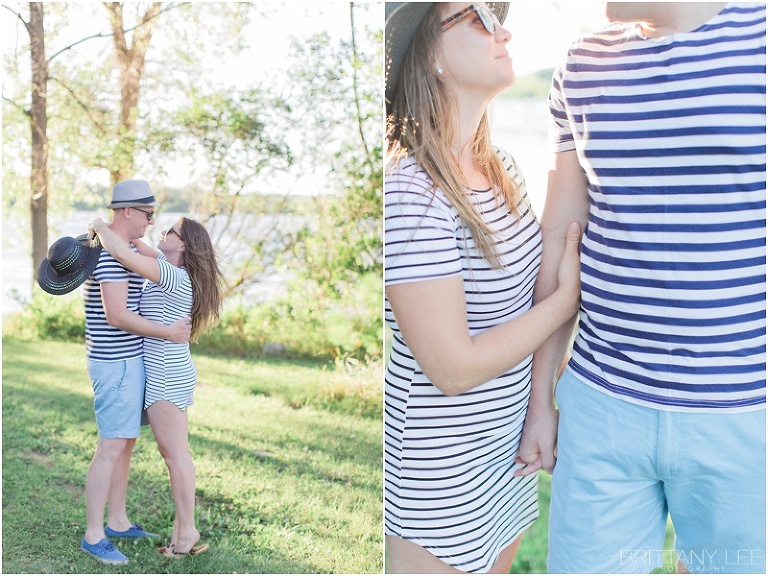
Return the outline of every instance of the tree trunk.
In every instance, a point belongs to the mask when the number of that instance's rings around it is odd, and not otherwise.
[[[45,49],[43,2],[30,2],[30,20],[26,27],[30,36],[31,56],[32,84],[30,119],[32,136],[31,180],[31,201],[32,253],[34,281],[37,275],[37,266],[41,260],[47,256],[48,245],[47,224],[48,179],[47,94],[48,72]]]
[[[136,123],[140,93],[141,81],[143,75],[146,55],[155,26],[155,18],[160,11],[161,2],[153,2],[143,16],[139,25],[134,29],[132,46],[128,46],[125,31],[122,4],[118,2],[104,3],[110,15],[116,60],[119,72],[121,96],[120,112],[118,129],[119,139],[118,148],[115,152],[117,161],[111,175],[112,184],[133,176],[134,172],[136,143]]]

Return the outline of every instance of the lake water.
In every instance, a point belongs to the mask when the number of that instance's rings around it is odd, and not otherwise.
[[[492,139],[494,143],[515,158],[525,178],[527,187],[535,212],[541,216],[546,190],[547,173],[550,163],[550,156],[547,152],[547,133],[548,113],[546,99],[500,99],[493,103],[490,111]],[[32,263],[29,254],[29,222],[27,218],[20,220],[3,219],[2,267],[2,310],[4,314],[21,308],[17,298],[28,302],[32,292]],[[64,215],[49,215],[49,243],[64,235],[76,236],[86,231],[88,222],[97,216],[107,219],[107,209],[99,213],[75,213]],[[278,274],[273,274],[266,277],[249,291],[248,297],[255,300],[266,300],[280,293],[288,279]],[[154,246],[159,236],[159,232],[172,224],[178,218],[179,214],[161,213],[154,225],[148,230],[147,241]],[[259,234],[276,224],[268,218],[255,219],[249,228],[252,234]],[[285,218],[277,222],[281,229],[294,229],[302,224],[294,218]],[[216,247],[224,247],[228,258],[237,258],[237,253],[225,247],[229,244],[223,236]],[[212,238],[220,235],[213,227]],[[80,295],[80,288],[73,294]]]
[[[30,300],[32,293],[32,265],[29,244],[28,221],[3,220],[2,275],[2,314],[20,310],[23,303]],[[226,270],[230,262],[237,262],[252,257],[243,241],[234,239],[229,230],[239,229],[249,239],[268,237],[277,230],[281,233],[297,231],[305,222],[304,218],[294,216],[260,216],[245,215],[235,217],[233,221],[228,223],[222,218],[215,218],[205,224],[216,247],[222,267]],[[99,216],[107,220],[109,210],[98,212],[75,212],[63,215],[49,215],[49,245],[62,236],[75,237],[86,232],[90,221]],[[287,279],[285,273],[272,272],[266,275],[244,292],[244,297],[253,302],[260,302],[272,299],[283,292]],[[171,226],[182,215],[177,213],[160,213],[153,225],[149,227],[144,239],[150,245],[156,245],[161,231]],[[82,297],[82,288],[78,288],[72,294],[61,297]],[[34,284],[34,290],[41,290],[38,286]]]

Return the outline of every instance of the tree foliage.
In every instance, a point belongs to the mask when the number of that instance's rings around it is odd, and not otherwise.
[[[311,118],[321,128],[310,132],[317,135],[317,141],[309,144],[315,158],[324,158],[331,171],[331,181],[335,183],[335,194],[319,197],[315,199],[316,221],[302,230],[294,249],[294,256],[300,263],[301,290],[310,295],[319,330],[326,311],[347,309],[349,322],[357,324],[363,349],[381,351],[382,245],[382,147],[383,143],[381,97],[381,30],[355,30],[355,10],[361,9],[350,2],[350,26],[353,31],[352,40],[334,45],[323,35],[314,36],[308,44],[294,44],[296,62],[304,63],[295,72],[304,91],[297,100],[311,105],[303,119]]]
[[[323,32],[294,43],[285,83],[268,78],[245,87],[209,80],[211,61],[235,58],[247,45],[246,28],[253,17],[286,7],[256,3],[196,3],[124,2],[120,3],[41,3],[46,18],[48,146],[48,210],[57,213],[79,208],[101,209],[115,180],[136,176],[148,179],[164,208],[187,212],[207,224],[223,256],[232,291],[252,298],[252,289],[277,274],[289,283],[284,303],[296,317],[308,318],[322,329],[330,314],[347,315],[373,343],[380,338],[381,260],[381,81],[382,31],[363,29],[354,19],[363,10],[381,10],[381,4],[349,3],[351,41],[340,41]],[[28,115],[32,79],[29,72],[30,44],[20,33],[15,47],[3,61],[8,80],[3,87],[4,138],[3,205],[6,216],[28,213],[31,142]],[[188,180],[182,187],[166,185],[171,169],[187,166]],[[308,184],[327,183],[314,197],[293,194]],[[27,5],[11,4],[6,11],[18,10]]]

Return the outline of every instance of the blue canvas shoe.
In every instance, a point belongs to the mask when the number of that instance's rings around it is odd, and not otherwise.
[[[104,563],[112,565],[125,565],[129,563],[129,559],[114,547],[114,546],[106,537],[95,544],[88,544],[84,537],[81,542],[81,549],[94,558]]]
[[[107,526],[105,528],[105,533],[107,537],[112,538],[155,538],[159,537],[159,534],[151,533],[144,530],[140,524],[133,524],[128,530],[122,531],[116,531]]]

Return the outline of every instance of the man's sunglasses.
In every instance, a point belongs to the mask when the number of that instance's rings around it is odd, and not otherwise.
[[[147,211],[143,209],[135,207],[132,208],[142,213],[147,217],[147,221],[150,222],[154,217],[154,211]]]

